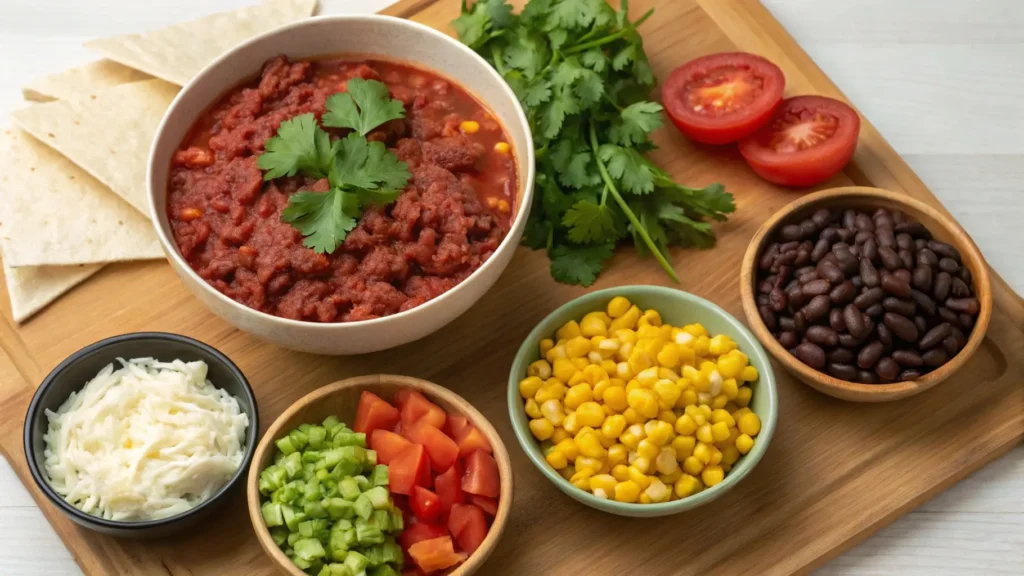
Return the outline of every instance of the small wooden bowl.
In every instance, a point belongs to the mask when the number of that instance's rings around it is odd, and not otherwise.
[[[257,447],[247,479],[247,501],[251,521],[261,546],[282,571],[293,576],[306,575],[288,559],[273,540],[262,518],[258,482],[260,472],[271,463],[276,447],[273,443],[286,433],[304,423],[319,423],[332,413],[350,426],[353,422],[361,391],[367,390],[389,401],[399,389],[413,388],[447,411],[463,415],[484,434],[491,446],[498,466],[501,488],[497,514],[482,545],[463,563],[449,572],[447,576],[469,576],[479,569],[495,548],[507,524],[513,497],[513,483],[511,463],[507,450],[500,437],[484,416],[465,400],[449,390],[431,382],[411,377],[385,374],[355,377],[324,386],[297,401],[276,419],[265,434]]]
[[[987,265],[979,250],[965,230],[954,221],[933,208],[908,196],[875,188],[854,186],[837,188],[803,196],[772,215],[752,238],[742,262],[740,283],[742,304],[748,323],[764,347],[797,378],[821,392],[843,400],[863,402],[884,402],[915,395],[936,385],[961,368],[974,353],[984,338],[992,313],[992,299],[990,277]],[[981,306],[980,312],[964,348],[949,362],[916,380],[887,384],[863,384],[841,380],[807,366],[788,352],[775,338],[764,324],[757,310],[757,264],[763,250],[783,224],[802,219],[821,207],[871,209],[882,208],[898,210],[927,227],[935,239],[949,243],[959,250],[964,264],[969,267],[975,292]]]

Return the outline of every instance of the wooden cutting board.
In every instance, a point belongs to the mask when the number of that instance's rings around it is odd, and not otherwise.
[[[261,421],[268,426],[290,403],[321,385],[354,375],[382,372],[406,374],[437,381],[464,396],[490,418],[508,445],[516,472],[516,494],[510,527],[481,573],[527,575],[785,574],[813,569],[1011,448],[1024,437],[1024,301],[994,275],[995,310],[985,343],[958,375],[918,397],[881,405],[851,404],[819,394],[777,369],[781,410],[776,435],[762,462],[734,491],[704,508],[663,519],[627,519],[599,513],[564,496],[529,463],[513,436],[505,402],[507,372],[519,343],[546,313],[585,290],[553,283],[543,254],[521,248],[500,281],[475,307],[438,334],[396,350],[358,357],[321,357],[291,352],[258,341],[214,317],[185,289],[165,263],[111,265],[21,327],[14,324],[4,303],[0,342],[7,358],[0,365],[0,447],[86,574],[271,574],[273,570],[257,543],[248,520],[241,490],[215,521],[193,533],[154,542],[121,541],[79,529],[42,498],[28,474],[21,445],[22,420],[31,394],[45,373],[77,348],[111,335],[144,330],[179,332],[211,343],[233,358],[248,376],[258,395]],[[842,98],[841,93],[762,6],[753,0],[633,0],[633,19],[654,5],[658,13],[641,28],[653,68],[660,78],[679,63],[706,53],[737,49],[763,54],[785,70],[788,94],[816,93]],[[720,242],[712,251],[675,251],[671,256],[683,282],[677,287],[709,298],[741,318],[737,270],[748,241],[766,217],[796,197],[793,192],[768,185],[752,174],[732,148],[710,150],[693,145],[669,128],[658,132],[655,159],[681,183],[698,186],[718,180],[737,196],[738,212],[718,230]],[[820,188],[851,184],[875,186],[906,193],[941,209],[937,200],[869,123],[863,122],[858,152],[848,169]],[[594,288],[636,283],[669,284],[656,263],[622,250]],[[459,11],[459,0],[403,0],[387,11],[446,30]]]

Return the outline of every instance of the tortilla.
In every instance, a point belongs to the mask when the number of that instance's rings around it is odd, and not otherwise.
[[[90,94],[78,94],[65,100],[38,104],[13,112],[10,117],[17,125],[66,156],[109,188],[144,215],[149,215],[146,180],[148,156],[158,125],[178,90],[177,86],[158,79],[125,84]]]
[[[0,243],[6,264],[11,267],[102,263],[114,261],[163,258],[163,251],[150,221],[65,157],[20,130],[9,129],[0,134]]]
[[[149,79],[151,76],[107,59],[102,59],[88,64],[36,79],[21,88],[23,95],[26,100],[43,102],[69,98],[77,94],[94,92],[126,83]]]
[[[4,259],[3,267],[13,318],[16,322],[21,323],[66,292],[100,270],[103,265],[53,266],[11,268]]]
[[[84,45],[114,61],[172,83],[183,86],[209,63],[241,42],[284,25],[311,16],[317,0],[268,0],[262,4],[234,11],[215,14],[191,21],[140,34],[131,34],[89,41]]]

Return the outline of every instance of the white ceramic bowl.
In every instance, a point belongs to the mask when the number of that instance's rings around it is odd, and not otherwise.
[[[531,132],[523,111],[513,91],[483,59],[456,40],[436,30],[411,21],[384,15],[317,17],[292,24],[245,42],[213,62],[183,88],[171,105],[158,129],[149,160],[147,179],[151,212],[158,235],[172,267],[190,291],[216,314],[242,330],[290,349],[323,354],[359,354],[395,347],[431,334],[465,312],[493,285],[508,264],[522,236],[533,195],[534,157]],[[467,279],[445,294],[413,309],[379,319],[345,323],[318,323],[286,319],[256,311],[223,295],[195,273],[177,250],[167,216],[167,184],[171,158],[198,116],[227,91],[258,75],[265,60],[283,54],[295,59],[348,54],[410,62],[450,78],[481,100],[504,126],[513,143],[519,172],[515,214],[509,233],[491,257]]]

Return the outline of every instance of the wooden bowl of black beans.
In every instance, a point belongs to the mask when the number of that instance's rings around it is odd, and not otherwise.
[[[773,215],[754,236],[744,257],[741,278],[742,301],[747,321],[765,348],[794,375],[817,390],[843,400],[871,402],[889,401],[917,394],[941,382],[964,365],[983,340],[993,308],[988,268],[977,246],[957,223],[934,209],[905,195],[868,187],[843,187],[806,195]]]

